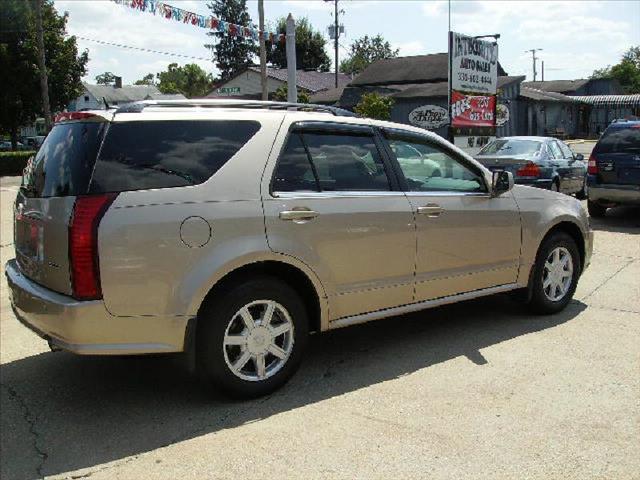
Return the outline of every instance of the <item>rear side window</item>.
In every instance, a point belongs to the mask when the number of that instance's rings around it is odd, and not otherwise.
[[[99,146],[105,126],[105,122],[82,122],[61,124],[55,125],[44,141],[31,165],[26,169],[23,181],[23,191],[26,196],[33,197],[48,197],[73,196],[87,193]]]
[[[290,137],[276,168],[273,185],[273,191],[387,191],[391,189],[382,159],[372,136],[344,133],[293,133]]]
[[[623,128],[610,128],[606,130],[594,149],[594,152],[599,153],[640,153],[640,125],[636,126]]]
[[[253,137],[260,127],[260,123],[253,121],[135,121],[112,123],[106,135],[94,172],[90,189],[90,193],[115,192],[196,185],[204,182],[214,174]]]

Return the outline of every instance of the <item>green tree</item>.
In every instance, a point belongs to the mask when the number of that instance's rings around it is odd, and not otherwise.
[[[157,86],[161,93],[169,94],[174,93],[180,93],[184,95],[188,98],[201,97],[207,95],[211,90],[213,86],[214,80],[211,74],[204,71],[201,67],[196,64],[187,64],[181,67],[176,63],[170,63],[167,70],[157,74]],[[148,74],[145,79],[149,77]]]
[[[135,81],[134,85],[155,85],[155,76],[153,73],[149,73],[142,78],[142,79]]]
[[[308,70],[329,71],[331,61],[325,50],[326,41],[320,32],[314,30],[308,19],[304,17],[296,21],[296,27],[295,31],[296,39],[296,63],[297,69]],[[286,42],[279,42],[276,38],[272,45],[270,41],[265,42],[267,51],[267,61],[276,67],[281,68],[287,68],[286,47]],[[286,17],[280,17],[276,23],[276,32],[280,34],[286,34]]]
[[[207,35],[214,37],[215,44],[204,44],[208,49],[212,50],[216,67],[220,70],[221,80],[226,81],[242,71],[252,64],[252,57],[258,52],[254,40],[240,37],[235,37],[223,32],[211,31]],[[208,6],[213,16],[225,22],[243,26],[251,26],[251,19],[246,6],[246,0],[213,0]]]
[[[280,101],[285,102],[288,100],[288,85],[289,84],[285,83],[276,90],[273,94],[272,99],[276,101]],[[304,104],[310,103],[310,98],[307,92],[303,90],[298,89],[297,94],[297,103],[306,103]]]
[[[590,78],[608,78],[617,79],[623,88],[625,92],[629,94],[640,93],[640,46],[632,46],[628,51],[624,53],[619,63],[613,66],[608,66],[604,68],[595,70]]]
[[[370,64],[380,59],[397,57],[399,53],[399,49],[393,49],[388,41],[387,41],[379,34],[374,37],[370,37],[367,35],[356,40],[351,44],[349,56],[340,63],[340,71],[347,74],[356,74],[360,73]]]
[[[391,110],[395,102],[392,98],[383,96],[374,91],[363,95],[359,103],[355,106],[354,111],[364,117],[382,120],[390,120]]]
[[[23,0],[3,0],[2,5],[2,25],[12,25],[15,28],[0,30],[0,98],[0,131],[9,133],[15,149],[19,127],[35,120],[43,111],[39,80],[34,4]],[[86,65],[88,61],[88,52],[78,53],[75,36],[66,37],[67,15],[58,15],[51,0],[45,0],[42,13],[47,73],[51,112],[59,112],[81,93],[83,88],[81,79],[86,73]]]
[[[104,73],[97,75],[95,78],[96,83],[100,85],[110,85],[114,84],[116,79],[116,75],[111,72],[104,72]]]

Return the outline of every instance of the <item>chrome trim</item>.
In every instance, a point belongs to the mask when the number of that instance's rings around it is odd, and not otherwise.
[[[406,192],[398,191],[336,191],[314,192],[301,192],[272,192],[271,194],[273,198],[293,199],[304,198],[334,198],[357,197],[361,197],[404,196]]]
[[[481,197],[492,198],[490,194],[485,192],[464,192],[442,191],[430,191],[424,192],[410,191],[405,192],[407,197],[422,197],[427,196],[432,197],[455,197],[460,196]]]
[[[458,302],[509,291],[518,288],[517,283],[512,283],[503,285],[440,298],[377,311],[342,318],[331,321],[329,325],[329,329],[333,329],[340,328],[393,316],[395,316]]]

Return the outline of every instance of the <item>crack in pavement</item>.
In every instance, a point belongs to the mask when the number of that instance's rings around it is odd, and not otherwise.
[[[599,285],[592,291],[587,295],[585,295],[580,301],[585,301],[616,276],[623,270],[638,260],[636,259],[632,259],[622,266],[620,268],[607,278]]]
[[[4,383],[0,383],[0,387],[5,388],[9,395],[9,397],[17,403],[23,411],[23,419],[29,426],[29,431],[33,438],[33,447],[40,460],[36,470],[38,478],[44,478],[44,474],[42,472],[45,463],[49,455],[37,444],[40,438],[40,434],[36,429],[37,416],[33,415],[25,401],[15,389],[9,385]]]

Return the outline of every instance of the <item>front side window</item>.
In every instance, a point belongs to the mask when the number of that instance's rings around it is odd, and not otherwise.
[[[254,121],[190,120],[176,121],[137,121],[112,123],[107,131],[92,178],[90,192],[97,193],[176,187],[195,185],[202,183],[211,177],[253,137],[260,128],[260,124]]]
[[[407,182],[410,191],[424,192],[437,191],[462,192],[485,192],[486,190],[484,182],[480,174],[475,172],[444,149],[427,141],[408,139],[391,135],[388,139],[389,144],[396,157]]]
[[[560,142],[557,142],[564,156],[564,158],[571,159],[574,157],[573,151],[570,148],[570,147],[563,142],[559,141]]]
[[[548,143],[548,146],[552,154],[552,157],[556,159],[562,159],[563,155],[559,147],[555,141],[553,141]]]
[[[273,184],[273,191],[387,191],[391,189],[382,159],[375,143],[373,136],[344,133],[304,132],[295,132],[290,135],[276,168]]]

